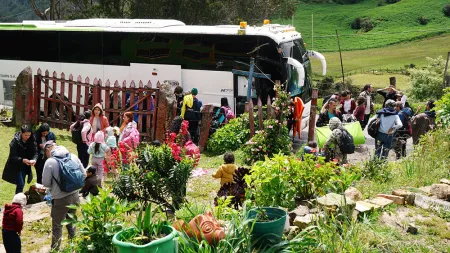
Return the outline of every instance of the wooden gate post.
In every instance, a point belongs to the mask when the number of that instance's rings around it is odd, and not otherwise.
[[[30,67],[26,67],[19,75],[16,80],[15,85],[15,102],[13,112],[13,121],[14,125],[20,127],[25,124],[31,124],[34,122],[33,115],[34,110],[33,109],[34,106],[33,93],[32,71]],[[36,110],[40,110],[37,107]]]
[[[396,87],[396,77],[390,77],[390,79],[389,77],[390,85],[394,86],[395,89]]]
[[[204,106],[202,112],[201,110],[202,117],[201,122],[200,133],[200,137],[199,144],[200,152],[204,152],[206,145],[206,143],[209,137],[209,132],[212,119],[213,115],[213,110],[214,106],[210,104]]]
[[[314,88],[312,92],[312,98],[310,112],[309,126],[308,135],[308,142],[314,140],[315,126],[316,120],[316,116],[318,93],[318,89],[316,88]]]

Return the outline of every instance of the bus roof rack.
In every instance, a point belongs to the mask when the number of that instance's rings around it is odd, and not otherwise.
[[[64,27],[111,27],[118,28],[122,27],[127,28],[160,28],[174,26],[186,26],[183,22],[177,20],[167,19],[81,19],[77,20],[68,21],[64,23]]]

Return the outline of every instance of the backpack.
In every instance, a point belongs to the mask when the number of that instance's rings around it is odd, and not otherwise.
[[[222,107],[225,113],[225,116],[227,120],[230,120],[235,118],[235,115],[231,109],[231,108],[224,106]]]
[[[341,139],[339,143],[339,147],[342,153],[345,154],[351,154],[355,152],[355,146],[354,141],[352,136],[346,129],[342,129],[342,134]]]
[[[77,145],[82,143],[83,142],[82,137],[82,131],[84,124],[85,123],[80,124],[78,128],[73,128],[71,132],[72,136],[72,142]],[[91,130],[90,128],[87,134],[88,136]]]
[[[409,136],[412,136],[412,130],[411,121],[409,115],[408,115],[403,111],[401,112],[402,114],[405,118],[405,122],[401,122],[404,123],[406,123],[406,125],[404,125],[404,128],[406,132]]]
[[[84,186],[84,172],[80,169],[79,164],[75,161],[71,159],[70,153],[63,157],[53,157],[59,164],[59,175],[60,181],[58,182],[54,176],[53,178],[61,190],[65,192],[71,192],[80,189]]]
[[[380,125],[380,117],[379,119],[378,117],[369,122],[369,123],[367,127],[367,131],[369,135],[373,138],[376,138]]]

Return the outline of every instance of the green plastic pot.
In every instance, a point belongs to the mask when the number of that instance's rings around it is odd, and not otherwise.
[[[175,239],[178,235],[178,232],[171,226],[164,226],[162,231],[168,235],[164,237],[157,240],[151,241],[150,243],[143,245],[138,245],[128,242],[121,241],[122,234],[130,230],[134,230],[134,228],[130,228],[119,232],[114,235],[112,241],[116,248],[118,253],[157,253],[155,252],[162,253],[178,253],[177,244],[177,240]]]
[[[248,212],[247,217],[251,219],[254,219],[260,210],[264,210],[271,221],[267,222],[258,222],[258,221],[250,223],[250,226],[254,225],[251,233],[252,237],[252,241],[256,247],[263,247],[276,244],[281,241],[286,220],[287,212],[283,209],[272,207],[261,207],[252,209]]]

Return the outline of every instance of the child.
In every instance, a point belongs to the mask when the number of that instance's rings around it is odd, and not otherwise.
[[[27,201],[26,196],[22,193],[17,193],[14,197],[11,205],[5,204],[2,226],[2,236],[4,245],[6,252],[21,252],[21,241],[20,237],[23,225],[23,214],[22,207],[26,205]]]
[[[103,163],[106,153],[110,151],[109,147],[105,144],[104,139],[104,134],[102,131],[98,131],[95,135],[94,140],[94,142],[89,146],[88,151],[89,154],[92,154],[92,166],[93,166],[98,169],[97,170],[98,177],[101,183],[103,179]]]
[[[235,171],[238,167],[234,164],[235,160],[233,153],[227,151],[224,155],[224,164],[220,166],[216,173],[215,173],[211,176],[214,178],[221,179],[221,186],[227,183],[233,182],[233,175]]]
[[[100,187],[100,181],[96,175],[96,168],[92,166],[91,166],[86,170],[86,174],[85,183],[83,187],[80,191],[83,197],[86,197],[89,193],[94,196],[97,196],[99,192],[98,187],[102,188]]]
[[[108,127],[107,126],[106,131],[107,136],[106,143],[110,150],[109,152],[106,152],[105,157],[105,161],[104,168],[105,166],[107,172],[114,172],[112,173],[116,176],[118,176],[118,173],[116,168],[114,167],[116,166],[108,166],[106,162],[106,161],[110,161],[111,159],[112,154],[117,150],[117,139],[114,133],[114,128],[112,127]]]
[[[366,128],[365,127],[364,121],[365,113],[365,108],[366,110],[365,103],[366,99],[364,97],[360,96],[359,98],[358,96],[357,103],[358,105],[356,109],[354,110],[353,114],[359,122],[361,126],[362,129]]]
[[[302,160],[304,160],[304,155],[307,154],[311,154],[315,156],[319,155],[318,154],[317,146],[317,142],[313,141],[309,141],[307,145],[308,146],[304,146],[302,157]]]

